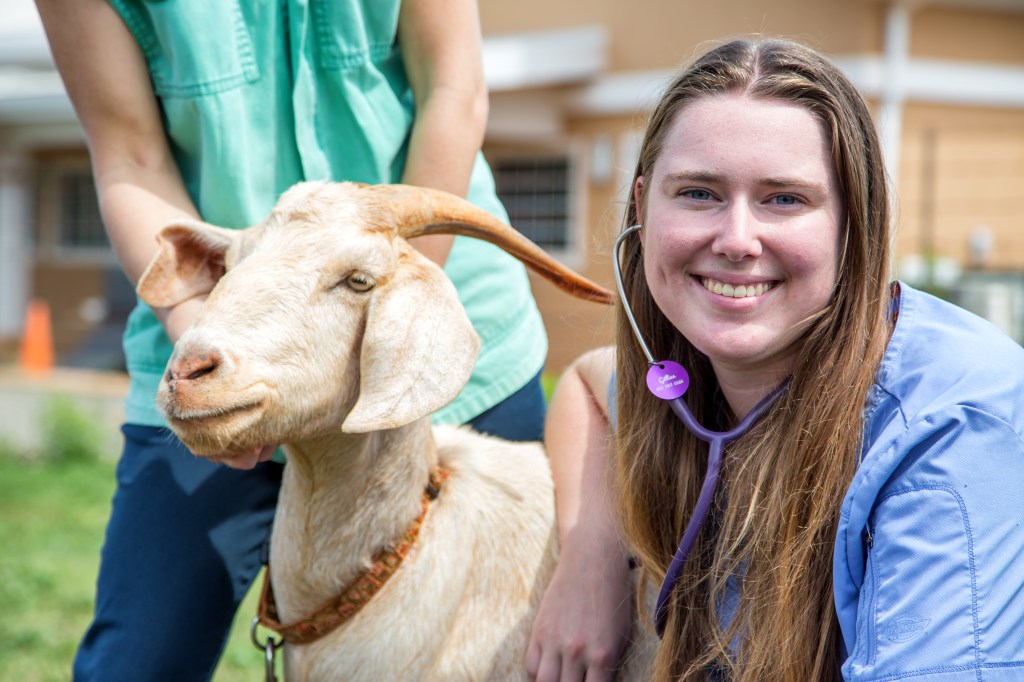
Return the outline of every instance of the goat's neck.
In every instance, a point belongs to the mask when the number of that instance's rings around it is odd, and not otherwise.
[[[429,420],[423,419],[402,428],[367,434],[334,434],[285,446],[288,459],[277,510],[271,555],[277,599],[284,619],[299,617],[331,597],[368,566],[374,553],[398,540],[421,512],[422,494],[437,456]]]

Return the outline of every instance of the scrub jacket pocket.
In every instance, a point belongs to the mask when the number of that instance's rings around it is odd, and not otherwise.
[[[379,62],[390,54],[395,45],[399,8],[399,3],[376,0],[309,0],[316,43],[318,65],[325,69],[343,69],[360,66],[368,62]]]
[[[245,18],[238,0],[175,0],[140,2],[136,0],[112,0],[139,44],[147,61],[155,91],[161,98],[192,98],[224,91],[257,80],[260,76]],[[211,26],[231,28],[227,30],[210,31]]]
[[[896,679],[916,675],[957,675],[962,672],[972,675],[976,661],[977,616],[973,548],[969,519],[964,505],[956,491],[945,487],[926,487],[892,492],[878,505],[873,516],[872,533],[858,616],[858,638],[862,637],[845,666],[846,678],[859,681]]]

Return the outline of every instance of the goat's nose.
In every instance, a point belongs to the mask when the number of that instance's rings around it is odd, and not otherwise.
[[[220,355],[215,351],[202,351],[193,353],[187,353],[173,359],[168,369],[166,379],[173,389],[174,382],[183,381],[194,381],[199,380],[215,372],[221,363]]]

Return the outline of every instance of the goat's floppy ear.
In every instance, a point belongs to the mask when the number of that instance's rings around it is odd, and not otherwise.
[[[225,271],[224,261],[226,252],[238,237],[239,232],[196,221],[186,221],[165,226],[158,235],[159,250],[139,280],[136,290],[140,298],[153,307],[170,307],[202,293],[210,292]]]
[[[360,433],[398,427],[430,414],[453,400],[466,384],[475,364],[480,345],[479,340],[457,297],[454,287],[442,271],[416,252],[398,268],[394,277],[377,291],[369,305],[360,358],[361,373],[359,398],[342,426],[343,432]]]

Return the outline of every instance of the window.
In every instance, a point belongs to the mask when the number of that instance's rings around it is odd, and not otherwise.
[[[113,263],[113,254],[103,224],[88,156],[69,153],[41,154],[37,159],[38,177],[36,214],[38,219],[38,232],[36,239],[39,255],[45,261]]]
[[[88,170],[72,169],[60,173],[57,178],[59,203],[57,245],[62,249],[93,248],[108,248],[109,244],[103,225],[92,175]]]
[[[568,158],[563,156],[542,157],[509,157],[495,160],[492,164],[498,194],[509,215],[510,223],[532,241],[550,252],[564,252],[570,248],[570,214],[571,200],[570,167]]]

